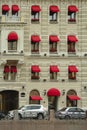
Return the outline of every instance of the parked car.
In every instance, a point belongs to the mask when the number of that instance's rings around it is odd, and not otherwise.
[[[21,107],[17,110],[16,111],[17,113],[18,111],[18,115],[19,119],[26,118],[32,118],[43,119],[47,116],[48,112],[48,111],[43,105],[37,104],[29,104],[31,105],[26,105]],[[9,111],[8,116],[9,117],[11,117],[13,119],[15,115],[15,111],[15,110],[11,110],[13,111]]]
[[[3,119],[5,119],[5,114],[2,112],[0,112],[0,120]]]
[[[86,112],[82,109],[78,107],[65,107],[67,108],[63,108],[55,112],[55,117],[61,119],[86,119]]]

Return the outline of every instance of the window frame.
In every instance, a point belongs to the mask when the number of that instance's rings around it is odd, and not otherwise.
[[[31,23],[34,22],[40,22],[40,12],[33,12],[31,9]]]
[[[36,53],[39,53],[39,42],[32,42],[31,40],[31,51],[32,55],[34,53],[38,54]]]
[[[57,72],[50,72],[50,80],[57,80],[57,74],[58,76]]]
[[[76,80],[76,72],[69,72],[68,70],[68,79],[71,80]]]
[[[69,12],[68,10],[68,22],[72,22],[70,23],[74,22],[75,24],[76,20],[76,12]]]
[[[68,42],[67,47],[68,45],[68,53],[74,53],[75,55],[76,51],[76,47],[75,44],[77,43],[74,42]]]
[[[39,72],[31,72],[31,80],[39,80],[40,79],[39,74]]]
[[[16,79],[17,73],[15,72],[10,72],[12,71],[8,72],[3,72],[3,79],[6,81],[15,81]],[[9,68],[12,68],[10,67],[14,65],[10,65],[9,65],[8,64]],[[17,69],[17,65],[15,65],[14,66],[16,66]],[[5,67],[5,66],[4,65],[4,67]]]
[[[8,41],[8,52],[13,51],[17,51],[17,50],[18,46],[17,48],[18,44],[18,41],[16,40],[14,41]]]
[[[49,22],[58,22],[58,12],[52,12],[49,10]],[[56,16],[54,17],[54,16]],[[55,19],[54,18],[55,18]]]
[[[49,41],[49,52],[52,53],[57,53],[57,49],[58,50],[57,48],[58,44],[57,46],[58,43],[57,42],[53,42]]]

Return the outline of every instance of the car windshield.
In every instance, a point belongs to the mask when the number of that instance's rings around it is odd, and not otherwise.
[[[19,110],[25,106],[22,106],[17,109]]]
[[[59,110],[60,111],[65,111],[66,109],[66,107]]]

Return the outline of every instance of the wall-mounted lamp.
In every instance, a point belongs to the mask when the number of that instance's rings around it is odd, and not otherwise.
[[[46,52],[44,55],[45,56],[47,56]]]
[[[22,90],[26,89],[25,88],[25,86],[22,86]]]
[[[44,90],[43,93],[44,97],[46,94],[46,90]]]
[[[23,53],[23,50],[21,50],[21,53]]]
[[[44,82],[46,82],[46,79],[43,79]]]
[[[65,89],[62,90],[62,95],[65,95]]]
[[[6,50],[4,50],[3,53],[6,53]]]
[[[84,90],[86,90],[87,88],[87,86],[84,86]]]

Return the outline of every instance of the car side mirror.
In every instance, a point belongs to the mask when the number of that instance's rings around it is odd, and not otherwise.
[[[25,108],[22,108],[22,111],[25,111]]]

